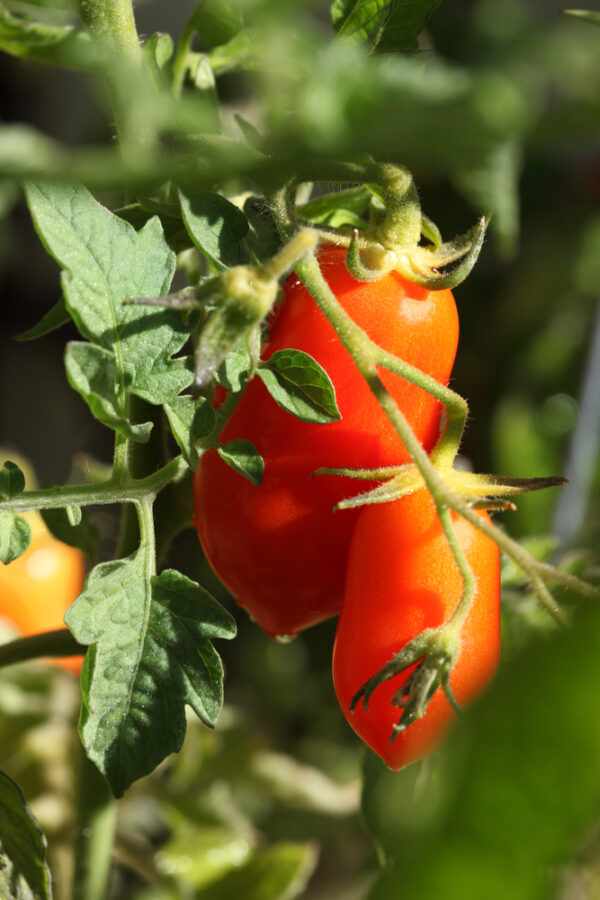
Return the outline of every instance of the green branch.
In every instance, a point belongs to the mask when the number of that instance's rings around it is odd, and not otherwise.
[[[141,60],[141,51],[134,18],[131,0],[79,0],[79,14],[82,21],[92,36],[112,54],[120,55],[122,59],[138,64]]]
[[[74,656],[85,654],[87,648],[77,643],[69,630],[65,628],[55,630],[17,639],[0,645],[0,668],[18,663],[41,658],[47,658]]]
[[[12,498],[0,502],[0,510],[17,514],[36,509],[53,509],[71,506],[106,505],[111,504],[134,503],[156,495],[171,482],[184,474],[189,467],[182,456],[177,456],[156,472],[144,478],[127,480],[122,483],[116,482],[112,478],[106,481],[92,484],[70,485],[33,491],[26,491]]]

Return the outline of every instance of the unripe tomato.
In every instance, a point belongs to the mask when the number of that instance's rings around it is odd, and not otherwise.
[[[337,629],[333,657],[333,684],[343,712],[356,733],[393,769],[399,769],[433,751],[455,715],[441,688],[436,691],[424,714],[390,742],[394,724],[400,720],[401,709],[391,703],[392,696],[413,672],[415,665],[375,688],[365,709],[361,700],[351,713],[350,704],[356,694],[402,647],[424,630],[448,622],[462,595],[463,582],[429,492],[425,488],[411,495],[389,503],[364,507],[359,517],[350,548],[344,599]],[[459,705],[466,704],[487,684],[497,668],[500,651],[500,556],[498,546],[464,519],[452,514],[457,537],[476,579],[476,594],[461,633],[461,650],[449,681]]]
[[[25,553],[8,565],[0,564],[0,617],[8,621],[23,637],[64,627],[64,615],[67,609],[80,593],[83,585],[84,571],[83,557],[80,551],[53,538],[43,525],[34,525],[31,544]],[[84,657],[76,656],[52,660],[58,665],[75,674],[79,674]]]
[[[273,318],[263,357],[267,359],[277,350],[294,347],[311,355],[326,369],[333,383],[342,420],[327,424],[305,424],[277,406],[258,377],[251,382],[222,434],[222,443],[241,438],[251,440],[266,461],[262,486],[256,487],[228,467],[213,449],[204,454],[195,476],[195,525],[210,565],[239,602],[270,636],[291,635],[340,611],[348,549],[358,512],[354,510],[332,511],[336,503],[363,490],[359,482],[336,476],[308,477],[319,467],[373,467],[407,463],[410,456],[323,313],[300,281],[293,275],[284,285],[282,301]],[[323,273],[342,306],[376,343],[446,384],[457,351],[458,317],[451,291],[426,291],[392,272],[376,283],[357,282],[346,270],[344,249],[327,245],[318,255]],[[381,377],[426,450],[431,448],[439,435],[441,405],[429,394],[395,374],[381,370]]]

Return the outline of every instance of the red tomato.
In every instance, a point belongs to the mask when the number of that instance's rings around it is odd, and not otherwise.
[[[213,449],[204,454],[195,476],[195,525],[210,565],[239,602],[270,636],[291,635],[340,611],[348,549],[358,511],[332,511],[336,503],[363,490],[365,484],[335,476],[308,477],[319,467],[371,467],[407,463],[410,456],[327,320],[301,282],[293,275],[284,285],[283,300],[274,317],[263,356],[267,359],[277,350],[294,347],[311,355],[325,368],[334,383],[341,420],[330,424],[305,424],[278,407],[258,377],[251,382],[221,437],[223,444],[242,437],[252,441],[265,460],[264,483],[257,488],[227,466]],[[345,249],[329,245],[318,253],[322,271],[343,307],[374,341],[445,384],[450,376],[458,340],[458,319],[452,292],[422,290],[393,271],[376,283],[358,283],[345,268]],[[430,395],[393,373],[381,370],[381,377],[426,449],[431,449],[439,435],[441,407]]]
[[[364,709],[362,701],[350,712],[352,698],[403,646],[425,629],[435,627],[449,620],[462,595],[463,583],[429,492],[423,489],[409,496],[390,503],[362,508],[349,551],[346,587],[333,653],[333,676],[336,693],[344,714],[357,734],[393,769],[400,769],[432,751],[455,715],[440,687],[422,716],[390,742],[393,727],[400,719],[401,709],[391,703],[392,696],[414,670],[413,666],[377,687]],[[458,540],[476,577],[476,594],[461,634],[461,650],[450,680],[455,697],[462,706],[475,696],[494,675],[500,654],[500,557],[498,546],[465,520],[452,514]]]
[[[34,527],[32,541],[26,552],[8,565],[0,564],[0,616],[14,626],[21,635],[27,636],[64,627],[63,617],[67,609],[81,592],[84,575],[84,564],[81,552],[55,539],[42,527]],[[52,662],[75,674],[80,674],[83,656],[58,658]]]

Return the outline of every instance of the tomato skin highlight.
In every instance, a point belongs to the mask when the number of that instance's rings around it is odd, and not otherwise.
[[[369,699],[367,711],[361,700],[351,712],[350,703],[361,687],[407,643],[423,630],[448,622],[462,595],[462,580],[429,492],[423,489],[407,497],[385,504],[363,508],[355,529],[349,554],[345,595],[337,629],[333,655],[333,676],[336,695],[346,719],[363,741],[393,769],[398,770],[432,752],[456,716],[440,687],[430,702],[424,715],[390,741],[394,724],[400,720],[401,709],[391,703],[392,696],[416,667],[413,666],[377,687]],[[461,706],[469,702],[493,677],[500,657],[500,553],[496,544],[464,519],[452,514],[458,539],[476,579],[476,593],[461,634],[461,652],[449,679],[455,696]],[[488,518],[484,511],[477,513],[483,518]]]
[[[262,357],[267,359],[278,349],[295,348],[310,354],[326,369],[334,385],[342,420],[325,425],[307,424],[280,409],[257,377],[253,379],[221,436],[222,443],[244,437],[253,443],[266,461],[262,486],[255,487],[230,469],[213,449],[204,453],[194,479],[196,528],[209,563],[240,604],[272,636],[294,634],[337,613],[341,605],[348,549],[358,510],[332,511],[336,503],[363,490],[359,482],[336,476],[308,477],[319,467],[372,467],[403,464],[411,458],[330,324],[300,281],[293,274],[284,285],[284,299],[273,317],[270,336]],[[392,272],[376,283],[359,283],[346,271],[344,248],[326,246],[318,253],[323,274],[345,310],[375,342],[444,383],[448,382],[458,343],[458,318],[452,292],[423,290]],[[429,394],[389,371],[379,370],[382,379],[427,451],[433,447],[439,434],[441,405]]]
[[[23,637],[64,627],[64,613],[81,591],[84,577],[84,561],[80,551],[52,537],[44,528],[35,528],[30,546],[22,555],[8,565],[0,564],[0,615],[16,628]],[[74,656],[52,660],[53,663],[76,675],[80,673],[84,656]]]

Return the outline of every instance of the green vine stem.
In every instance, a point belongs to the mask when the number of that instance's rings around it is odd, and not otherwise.
[[[82,21],[93,37],[106,46],[110,48],[111,52],[121,54],[132,62],[137,63],[141,60],[141,52],[134,17],[131,0],[79,0],[79,14]]]
[[[127,111],[131,106],[132,87],[136,80],[146,77],[142,65],[142,52],[137,32],[131,0],[79,0],[78,8],[80,19],[97,45],[99,62],[98,67],[106,85],[112,106],[119,138],[119,149],[122,156],[132,161],[139,158],[139,145],[152,146],[153,135],[137,123],[130,127]]]
[[[140,543],[144,552],[146,567],[146,576],[148,580],[156,574],[156,548],[154,522],[153,511],[154,496],[147,495],[136,503],[140,535]]]
[[[63,657],[81,655],[85,654],[86,648],[78,643],[67,628],[63,628],[45,632],[11,641],[0,645],[0,668],[27,661],[44,657]]]
[[[188,467],[182,456],[177,456],[160,469],[150,475],[140,479],[129,479],[117,482],[112,478],[102,482],[87,484],[60,486],[33,491],[26,491],[12,498],[0,502],[0,510],[17,514],[36,509],[54,509],[72,505],[79,506],[134,503],[149,495],[154,495],[186,472]]]
[[[196,30],[196,26],[193,17],[186,24],[183,30],[177,46],[173,62],[172,90],[175,96],[179,97],[182,91],[194,34]]]

